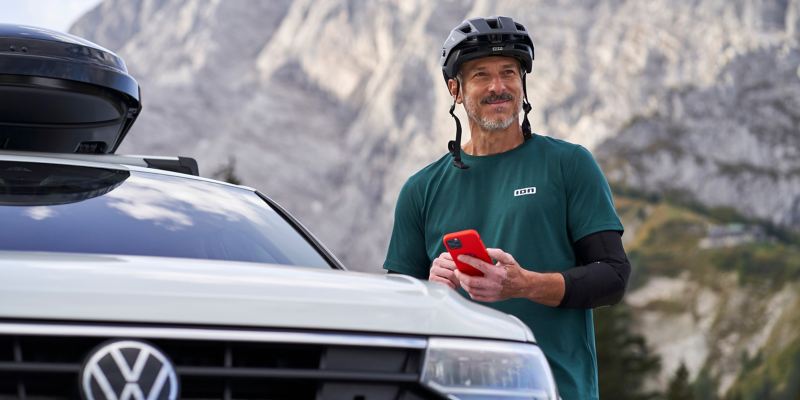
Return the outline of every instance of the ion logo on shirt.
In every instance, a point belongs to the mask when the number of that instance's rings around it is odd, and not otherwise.
[[[528,187],[526,188],[515,189],[514,194],[515,197],[520,196],[535,194],[536,194],[536,187]]]

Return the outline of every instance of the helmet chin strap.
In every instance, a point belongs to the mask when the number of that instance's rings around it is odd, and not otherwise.
[[[469,167],[461,161],[461,141],[462,129],[459,118],[453,113],[455,112],[457,94],[449,111],[450,115],[454,118],[456,125],[456,137],[455,141],[448,141],[448,149],[453,157],[453,162],[454,166],[460,169],[468,169]],[[460,82],[456,77],[457,88],[460,92]]]
[[[523,136],[526,141],[532,137],[532,133],[529,120],[528,119],[528,113],[533,109],[527,97],[526,82],[526,75],[528,74],[523,74],[522,78],[523,96],[524,96],[523,101],[524,118],[521,127],[523,132]]]
[[[462,130],[460,122],[458,118],[454,113],[456,103],[454,99],[454,101],[449,112],[454,119],[456,124],[456,140],[448,142],[448,149],[453,157],[454,166],[460,169],[468,169],[469,167],[461,161],[461,138]]]

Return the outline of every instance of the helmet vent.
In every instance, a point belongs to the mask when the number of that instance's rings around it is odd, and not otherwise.
[[[472,30],[470,26],[469,25],[465,25],[461,27],[460,26],[459,30],[464,33],[467,34],[471,32]]]
[[[494,29],[498,29],[498,20],[496,19],[487,19],[486,22],[489,26],[490,28]]]
[[[526,31],[524,26],[518,23],[515,23],[515,25],[517,29],[518,30],[524,32]]]

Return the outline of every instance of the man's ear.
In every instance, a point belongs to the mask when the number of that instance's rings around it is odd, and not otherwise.
[[[462,102],[462,97],[460,92],[459,81],[456,79],[449,79],[447,83],[448,84],[448,88],[452,97],[454,98],[456,103],[461,104]]]

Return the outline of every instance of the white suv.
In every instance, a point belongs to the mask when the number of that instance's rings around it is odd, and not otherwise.
[[[35,28],[0,25],[0,398],[31,399],[350,399],[557,399],[552,373],[530,330],[517,319],[470,302],[445,287],[398,275],[381,276],[349,272],[301,225],[266,196],[250,188],[201,178],[192,159],[122,156],[113,154],[141,108],[138,86],[115,54],[76,37]]]

